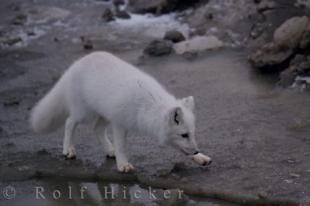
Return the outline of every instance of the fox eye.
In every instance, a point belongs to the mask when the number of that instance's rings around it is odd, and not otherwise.
[[[189,134],[188,133],[185,133],[181,134],[182,138],[189,138]]]

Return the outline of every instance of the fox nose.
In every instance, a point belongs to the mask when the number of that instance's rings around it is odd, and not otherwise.
[[[212,159],[208,160],[210,161],[206,161],[201,165],[205,166],[210,165],[212,163]]]

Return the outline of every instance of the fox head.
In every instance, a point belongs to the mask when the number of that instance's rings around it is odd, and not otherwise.
[[[172,108],[167,112],[165,120],[166,129],[165,130],[165,142],[170,145],[180,150],[184,153],[188,155],[192,155],[198,153],[198,150],[195,138],[195,125],[194,106],[195,108],[194,98],[191,96],[178,100],[179,105]]]

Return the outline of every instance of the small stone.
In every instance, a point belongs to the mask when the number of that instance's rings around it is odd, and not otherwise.
[[[18,170],[21,171],[26,171],[30,169],[30,167],[25,165],[23,166],[18,167]]]
[[[11,142],[10,142],[6,144],[5,147],[10,148],[15,147],[15,144]]]
[[[210,20],[214,19],[214,15],[212,13],[206,12],[208,13],[205,13],[204,17],[209,20]]]
[[[287,179],[283,181],[288,184],[292,184],[293,182],[293,180],[292,180]]]
[[[93,44],[91,40],[83,36],[80,37],[80,38],[83,44],[83,48],[86,50],[90,50],[94,48]]]
[[[168,40],[174,42],[172,43],[177,43],[185,40],[185,39],[184,35],[180,32],[176,30],[172,30],[167,32],[166,32],[164,36],[164,40]]]
[[[54,39],[54,42],[59,42],[60,41],[58,37],[54,37],[53,41]]]
[[[93,44],[91,40],[86,40],[83,44],[83,48],[86,50],[90,50],[93,49]]]
[[[12,106],[18,106],[20,104],[20,100],[14,99],[10,99],[12,100],[8,100],[4,102],[3,101],[3,105],[7,107]]]
[[[184,58],[191,61],[197,58],[198,56],[198,52],[190,51],[186,51],[188,52],[184,52],[182,55]]]
[[[106,8],[103,13],[101,17],[103,21],[108,22],[115,20],[113,12],[110,10],[112,9]]]
[[[296,162],[296,160],[294,159],[289,158],[288,160],[287,158],[287,162],[291,164],[297,163]]]
[[[268,196],[266,192],[265,191],[261,191],[256,195],[261,199],[266,199]]]
[[[27,35],[31,36],[35,36],[36,34],[33,30],[29,30],[28,32],[27,30]]]
[[[144,49],[143,53],[152,56],[161,56],[170,54],[172,51],[172,43],[167,41],[161,40],[154,40]]]
[[[27,15],[23,14],[18,14],[20,15],[15,16],[14,20],[13,18],[12,24],[17,25],[24,25],[27,21]]]
[[[290,173],[290,176],[294,178],[299,178],[301,176],[299,174],[295,173]]]
[[[16,3],[13,3],[9,5],[9,9],[13,11],[20,11],[21,9],[20,5]]]
[[[123,10],[119,11],[116,12],[116,17],[123,19],[130,19],[131,17],[128,12],[127,12]]]

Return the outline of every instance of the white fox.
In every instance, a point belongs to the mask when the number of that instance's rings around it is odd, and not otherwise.
[[[75,151],[72,138],[75,129],[78,124],[84,122],[93,122],[96,134],[102,144],[107,155],[116,157],[117,168],[121,172],[129,172],[135,169],[128,161],[125,150],[126,142],[126,137],[129,133],[134,134],[157,138],[161,144],[166,143],[175,147],[186,154],[191,156],[193,160],[202,165],[207,165],[212,162],[209,157],[198,152],[195,137],[195,118],[193,113],[194,107],[194,100],[192,96],[178,100],[164,89],[155,79],[126,62],[107,52],[95,52],[78,60],[67,70],[56,84],[51,90],[34,108],[31,113],[30,122],[33,130],[39,133],[50,132],[65,124],[65,131],[63,145],[63,153],[68,158],[75,158]],[[112,128],[112,137],[113,141],[111,142],[107,134],[107,126]]]

